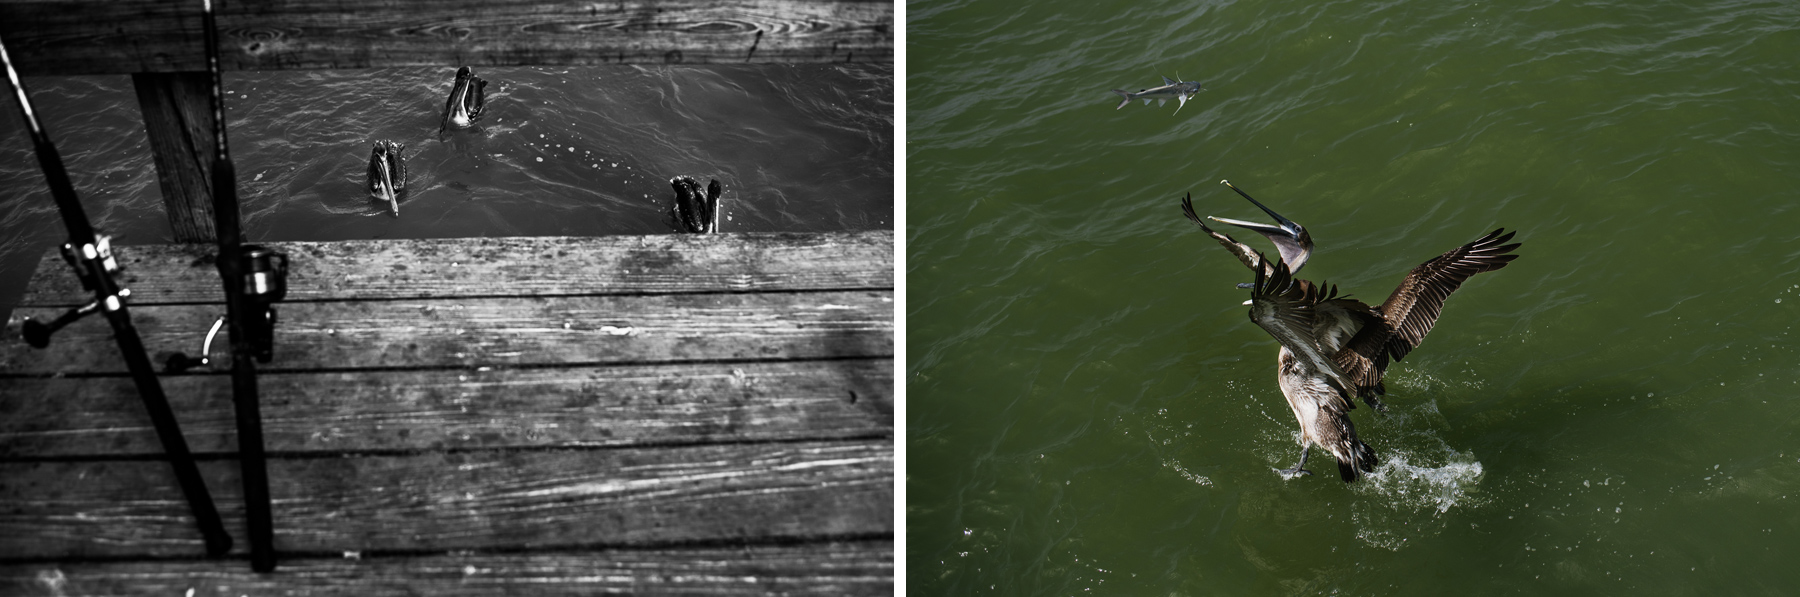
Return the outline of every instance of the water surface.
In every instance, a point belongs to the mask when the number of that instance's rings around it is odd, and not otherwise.
[[[1258,2],[1018,3],[951,0],[909,2],[907,579],[914,594],[1514,594],[1781,594],[1800,584],[1791,556],[1800,552],[1800,378],[1792,330],[1800,310],[1800,81],[1800,7],[1774,2]],[[1225,178],[1310,229],[1320,248],[1302,274],[1379,303],[1412,266],[1499,227],[1519,230],[1522,258],[1463,286],[1421,347],[1389,370],[1388,416],[1359,407],[1352,417],[1382,460],[1373,478],[1345,487],[1325,459],[1312,462],[1321,475],[1285,482],[1271,471],[1297,458],[1296,425],[1275,383],[1275,342],[1246,318],[1245,268],[1181,216],[1178,199],[1191,191],[1201,215],[1266,218],[1217,182]],[[1208,88],[1185,106],[1116,106],[1112,88],[1141,89],[1178,75]]]
[[[436,130],[454,78],[454,67],[225,73],[229,145],[237,171],[246,234],[251,241],[268,241],[674,233],[670,179],[678,174],[722,182],[721,232],[888,229],[893,211],[893,70],[891,65],[680,66],[476,68],[487,82],[487,110],[478,128],[439,137]],[[125,245],[173,242],[130,77],[28,77],[26,83],[96,228]],[[67,240],[16,108],[8,98],[0,118],[0,315],[15,303],[44,250]],[[401,199],[399,219],[390,215],[385,201],[371,201],[363,185],[370,149],[377,138],[405,143],[411,190]]]

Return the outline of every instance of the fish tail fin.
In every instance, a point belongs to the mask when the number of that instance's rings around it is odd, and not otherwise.
[[[1114,89],[1113,92],[1122,96],[1122,101],[1115,109],[1121,109],[1127,105],[1133,99],[1130,93],[1121,89]]]

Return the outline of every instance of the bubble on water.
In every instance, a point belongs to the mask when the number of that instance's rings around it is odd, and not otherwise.
[[[1163,463],[1166,468],[1169,468],[1185,479],[1200,486],[1209,487],[1214,483],[1207,477],[1195,474],[1183,467],[1178,463],[1173,461],[1165,460]]]
[[[541,157],[536,157],[536,161],[538,162],[542,162],[544,161],[542,157],[540,156]]]

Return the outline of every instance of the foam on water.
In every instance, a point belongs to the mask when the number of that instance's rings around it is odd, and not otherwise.
[[[1414,538],[1431,536],[1441,532],[1452,516],[1447,516],[1453,509],[1478,507],[1482,502],[1478,494],[1486,470],[1472,451],[1458,449],[1445,442],[1437,431],[1444,422],[1434,400],[1411,407],[1395,407],[1365,434],[1365,439],[1375,439],[1381,463],[1350,489],[1362,498],[1352,507],[1352,517],[1358,528],[1356,536],[1370,545],[1396,551]]]

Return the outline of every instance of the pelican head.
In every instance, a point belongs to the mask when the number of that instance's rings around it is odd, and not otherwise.
[[[485,81],[474,75],[472,68],[465,66],[458,68],[451,93],[447,100],[441,129],[459,129],[471,127],[475,121],[479,119],[485,107]]]
[[[1296,273],[1304,266],[1312,251],[1313,242],[1308,231],[1301,225],[1278,214],[1226,180],[1220,182],[1227,186],[1275,219],[1277,224],[1273,225],[1209,216],[1209,219],[1247,229],[1261,234],[1275,244],[1282,259],[1291,265],[1291,270]]]

